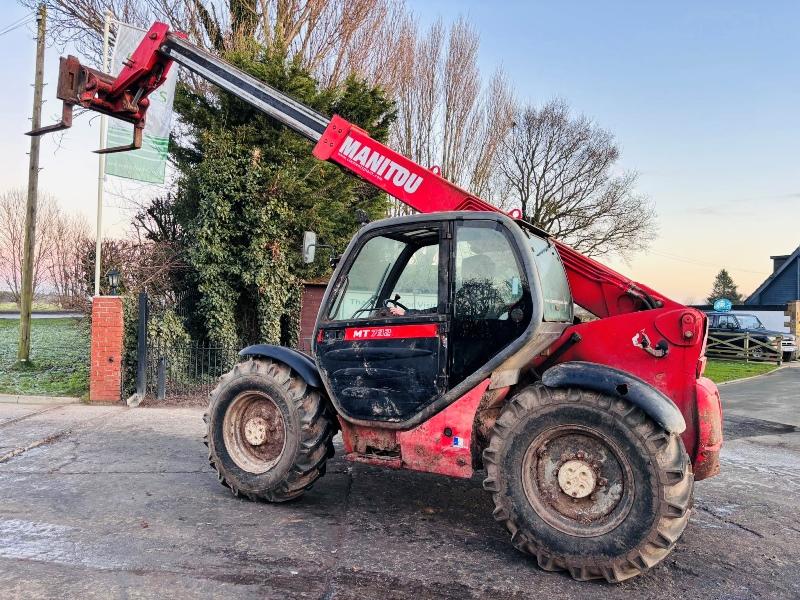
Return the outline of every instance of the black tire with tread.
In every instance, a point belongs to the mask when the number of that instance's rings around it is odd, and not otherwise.
[[[492,493],[495,506],[493,516],[510,530],[512,544],[519,550],[535,556],[540,567],[549,571],[567,571],[576,580],[605,578],[608,582],[620,582],[640,574],[663,560],[671,551],[687,525],[692,502],[693,480],[690,461],[679,436],[666,433],[642,411],[626,400],[580,389],[552,389],[538,383],[523,389],[507,402],[493,429],[489,444],[482,456],[487,472],[483,487]],[[517,446],[531,443],[533,434],[543,419],[557,419],[559,414],[576,411],[585,413],[580,425],[596,424],[625,437],[626,443],[641,454],[642,473],[634,473],[634,479],[651,491],[649,517],[627,528],[628,535],[613,530],[596,538],[583,538],[570,536],[551,527],[538,517],[525,496],[511,478],[522,477],[521,460]],[[563,535],[561,548],[552,542]],[[592,552],[589,548],[604,547],[602,552]],[[621,530],[629,519],[629,515],[617,529]]]
[[[333,456],[334,450],[332,439],[337,430],[337,423],[320,391],[310,386],[286,364],[268,359],[254,358],[236,365],[231,371],[224,375],[210,395],[209,406],[204,418],[207,428],[204,442],[208,449],[209,464],[216,472],[220,483],[229,488],[235,496],[242,496],[255,501],[284,502],[298,498],[324,474],[327,459]],[[224,446],[222,435],[222,425],[226,408],[238,393],[254,389],[267,393],[283,414],[286,439],[283,453],[277,463],[264,474],[255,474],[245,471],[235,464]]]

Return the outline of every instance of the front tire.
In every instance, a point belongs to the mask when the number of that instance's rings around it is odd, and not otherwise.
[[[693,480],[690,462],[679,436],[666,433],[640,409],[625,400],[579,389],[551,389],[537,383],[522,390],[507,403],[497,421],[483,458],[488,474],[483,486],[493,494],[496,519],[508,527],[514,547],[535,556],[540,567],[548,571],[565,570],[577,581],[601,578],[617,583],[650,569],[669,554],[688,523],[692,498]]]
[[[305,381],[285,363],[257,358],[238,364],[222,378],[211,394],[208,411],[203,417],[207,425],[206,442],[209,462],[217,473],[219,481],[237,496],[242,495],[252,500],[283,502],[297,498],[325,473],[325,462],[334,452],[332,439],[336,431],[335,422],[318,390],[307,385]]]

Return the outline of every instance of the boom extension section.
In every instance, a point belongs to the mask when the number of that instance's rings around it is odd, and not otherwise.
[[[371,138],[367,132],[336,115],[329,119],[223,60],[187,41],[182,33],[170,32],[166,23],[153,24],[118,76],[114,77],[83,65],[73,56],[61,59],[57,96],[64,102],[60,123],[29,132],[29,135],[40,135],[72,126],[72,110],[75,105],[133,123],[135,135],[131,145],[96,151],[106,153],[140,149],[150,94],[164,82],[171,65],[175,62],[264,112],[316,144],[312,153],[319,159],[333,162],[352,172],[421,213],[467,210],[501,212],[498,208],[472,195],[439,175]],[[555,242],[567,272],[575,302],[600,317],[604,317],[658,307],[680,307],[680,305],[602,265],[560,242]],[[522,215],[515,209],[509,214],[516,219]]]

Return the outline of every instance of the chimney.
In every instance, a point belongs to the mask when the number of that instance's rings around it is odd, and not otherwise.
[[[790,256],[791,255],[779,255],[770,257],[773,261],[773,274],[777,272],[783,265]]]

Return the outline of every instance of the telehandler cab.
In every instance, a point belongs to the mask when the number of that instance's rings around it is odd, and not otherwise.
[[[150,93],[162,83],[173,61],[244,99],[315,143],[314,156],[340,165],[421,213],[372,223],[358,230],[334,271],[319,312],[311,356],[289,348],[257,344],[240,351],[245,360],[223,377],[212,393],[206,418],[209,459],[221,482],[238,495],[279,503],[297,498],[325,473],[325,463],[334,453],[333,436],[341,430],[345,457],[352,461],[467,478],[485,468],[484,487],[494,496],[494,517],[509,529],[513,546],[536,557],[543,570],[566,570],[576,579],[626,580],[657,564],[671,551],[690,518],[693,482],[716,474],[722,437],[720,400],[715,385],[704,376],[707,317],[586,257],[513,214],[506,214],[376,141],[339,116],[328,119],[190,43],[161,23],[154,24],[117,78],[83,66],[75,57],[62,58],[57,96],[64,101],[62,122],[31,134],[69,128],[75,104],[134,123],[134,143],[107,153],[139,147]],[[575,303],[598,317],[583,323],[572,313]],[[311,235],[305,253],[313,254]]]

